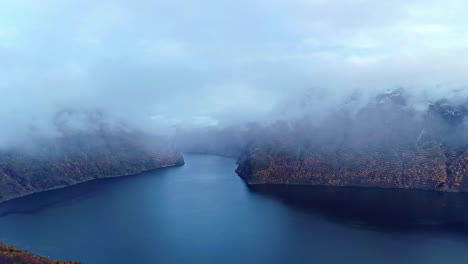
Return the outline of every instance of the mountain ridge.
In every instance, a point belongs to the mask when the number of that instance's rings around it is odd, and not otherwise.
[[[237,172],[248,184],[299,184],[417,189],[459,192],[468,192],[468,102],[452,103],[447,100],[440,100],[430,103],[424,111],[419,111],[409,104],[402,90],[378,95],[366,106],[353,113],[345,111],[334,112],[319,125],[309,125],[307,118],[275,124],[270,130],[266,129],[261,141],[249,143],[239,158]]]

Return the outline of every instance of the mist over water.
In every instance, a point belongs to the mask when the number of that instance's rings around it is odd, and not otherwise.
[[[0,242],[55,259],[77,260],[87,264],[170,263],[403,263],[460,263],[468,258],[468,194],[468,185],[467,174],[468,137],[468,0],[235,0],[0,0],[0,202]],[[435,190],[442,192],[407,190],[292,185],[297,183]],[[215,156],[186,154],[181,152],[211,154]]]

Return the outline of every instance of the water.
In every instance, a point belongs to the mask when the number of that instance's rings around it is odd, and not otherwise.
[[[411,263],[464,263],[468,258],[468,194],[445,194],[433,192],[299,186],[259,186],[249,189],[234,172],[235,160],[214,156],[186,155],[186,166],[163,169],[130,177],[100,180],[17,199],[0,205],[0,241],[55,259],[80,260],[87,264],[186,263]]]

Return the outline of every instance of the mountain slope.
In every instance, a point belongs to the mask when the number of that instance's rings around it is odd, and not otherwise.
[[[183,156],[163,141],[139,134],[119,133],[121,134],[78,134],[42,141],[32,146],[27,146],[21,149],[9,149],[0,153],[0,202],[36,192],[58,188],[98,178],[114,177],[137,174],[141,172],[164,167],[183,165]]]
[[[32,254],[28,252],[0,243],[0,263],[5,264],[80,264],[80,262],[70,261],[54,261],[44,257],[40,257]]]
[[[444,100],[432,103],[423,111],[417,111],[408,104],[404,96],[399,93],[390,93],[377,96],[375,100],[352,115],[345,109],[330,116],[319,125],[307,125],[308,119],[303,119],[276,126],[261,140],[250,144],[239,159],[237,173],[250,184],[301,184],[347,186],[380,187],[468,192],[468,104],[452,104]]]

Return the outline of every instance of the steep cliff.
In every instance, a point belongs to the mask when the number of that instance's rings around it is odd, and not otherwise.
[[[376,151],[370,152],[342,149],[305,154],[292,158],[280,153],[266,153],[257,149],[244,154],[239,161],[238,174],[250,184],[301,184],[347,186],[378,187],[468,192],[468,151],[448,151],[441,147],[425,150],[416,149],[409,147],[396,147],[394,151]]]
[[[132,133],[118,133],[116,134],[75,134],[53,139],[43,140],[34,144],[18,148],[5,150],[0,153],[0,201],[3,201],[33,193],[62,187],[98,178],[113,177],[137,174],[141,172],[164,167],[183,165],[183,156],[163,141],[145,135]]]
[[[305,126],[307,119],[276,126],[275,130],[264,135],[264,140],[251,143],[239,159],[237,173],[250,184],[301,184],[347,186],[380,187],[468,192],[468,126],[466,120],[468,113],[468,103],[452,105],[445,101],[434,102],[422,112],[417,111],[409,106],[402,95],[398,93],[390,93],[377,97],[372,103],[361,109],[352,117],[345,111],[333,115],[317,126]]]

